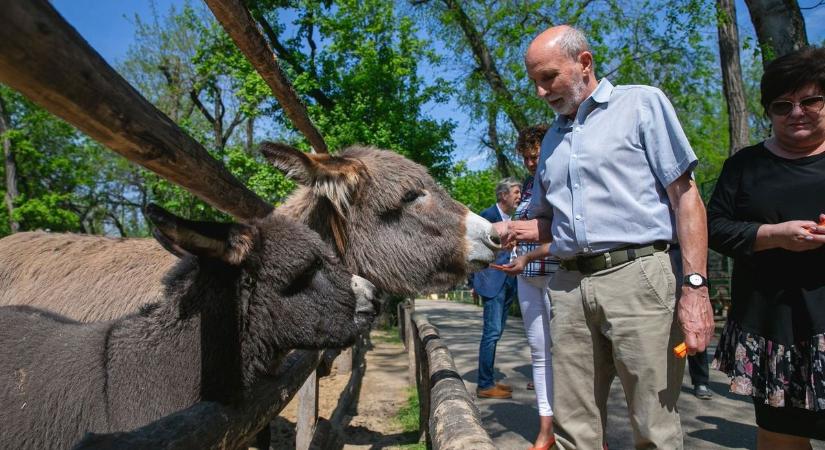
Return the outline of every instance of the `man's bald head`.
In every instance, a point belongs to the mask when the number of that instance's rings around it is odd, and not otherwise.
[[[525,59],[528,60],[531,56],[531,52],[553,50],[557,49],[565,53],[573,59],[577,59],[582,52],[591,52],[589,44],[584,33],[577,29],[568,25],[560,25],[549,28],[535,37],[528,47]]]

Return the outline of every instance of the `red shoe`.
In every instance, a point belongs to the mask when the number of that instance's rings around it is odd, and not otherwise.
[[[550,450],[555,444],[555,438],[551,438],[545,445],[541,446],[534,446],[529,448],[528,450]]]

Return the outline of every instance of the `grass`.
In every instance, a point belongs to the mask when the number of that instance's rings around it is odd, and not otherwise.
[[[393,344],[402,345],[399,335],[399,331],[397,326],[392,326],[388,328],[381,328],[373,330],[371,334],[371,340],[379,342]]]
[[[418,436],[419,428],[419,401],[416,389],[412,387],[407,389],[407,401],[405,405],[401,407],[396,415],[395,420],[399,423],[402,428],[404,433],[413,433]],[[417,442],[400,446],[397,448],[408,450],[426,450],[426,444],[421,442]]]

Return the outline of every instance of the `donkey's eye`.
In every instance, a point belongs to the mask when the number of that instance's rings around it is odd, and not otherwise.
[[[316,259],[308,265],[298,276],[296,276],[282,292],[285,295],[294,295],[309,287],[315,277],[323,267],[323,263],[320,259]]]
[[[425,193],[419,190],[411,190],[406,192],[402,198],[402,202],[407,203],[414,201]]]

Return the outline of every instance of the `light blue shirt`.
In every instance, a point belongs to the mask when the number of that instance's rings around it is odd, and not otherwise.
[[[665,188],[683,174],[696,167],[697,159],[681,127],[672,105],[659,89],[640,85],[614,86],[606,79],[602,79],[597,88],[581,105],[574,119],[559,115],[545,136],[542,145],[529,216],[551,219],[551,254],[564,259],[580,254],[600,253],[631,244],[645,244],[657,241],[676,242],[675,220]]]

